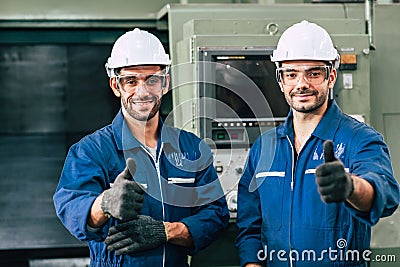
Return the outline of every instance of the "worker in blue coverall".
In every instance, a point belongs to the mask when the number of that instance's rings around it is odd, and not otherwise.
[[[251,148],[244,172],[239,183],[237,224],[239,229],[236,244],[239,250],[241,266],[251,267],[258,266],[366,266],[366,262],[372,259],[369,248],[371,235],[371,226],[375,225],[381,217],[390,216],[399,205],[399,185],[393,174],[388,148],[380,134],[370,127],[344,114],[334,100],[329,100],[329,94],[336,80],[340,57],[325,29],[313,23],[302,21],[291,26],[282,34],[271,58],[277,65],[277,79],[285,98],[291,109],[285,123],[261,135]]]
[[[85,137],[71,147],[66,158],[58,186],[54,195],[54,202],[57,214],[64,225],[77,239],[88,242],[90,250],[90,267],[121,267],[188,266],[188,256],[208,246],[228,224],[229,214],[223,192],[213,165],[213,158],[209,147],[201,140],[191,133],[164,125],[158,114],[162,97],[168,90],[170,79],[169,73],[170,60],[158,38],[148,32],[136,28],[119,37],[115,43],[106,65],[110,86],[114,93],[121,100],[121,109],[111,124]]]

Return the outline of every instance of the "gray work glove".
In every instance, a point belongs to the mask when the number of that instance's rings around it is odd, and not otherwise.
[[[320,194],[323,201],[327,203],[336,202],[341,202],[345,200],[353,194],[354,188],[353,180],[350,175],[350,174],[345,171],[343,163],[335,157],[333,149],[333,143],[330,139],[324,142],[324,157],[325,163],[319,166],[316,170],[316,182],[318,186],[318,190]]]
[[[151,216],[139,215],[138,218],[130,221],[119,224],[110,228],[105,242],[108,250],[115,251],[117,255],[135,253],[135,252],[147,250],[155,248],[159,246],[167,241],[167,235],[163,221],[153,219]]]
[[[128,157],[127,162],[127,166],[117,177],[112,187],[108,190],[104,191],[101,203],[102,210],[106,215],[111,216],[122,221],[125,221],[137,218],[142,206],[144,198],[144,192],[140,185],[136,182],[132,180],[132,176],[136,170],[136,164],[134,159]]]

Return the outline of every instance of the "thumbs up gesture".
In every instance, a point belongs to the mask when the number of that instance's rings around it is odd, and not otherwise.
[[[104,214],[108,215],[123,221],[129,220],[137,218],[140,211],[141,210],[144,197],[143,196],[144,192],[140,185],[136,182],[131,180],[136,170],[136,163],[134,159],[130,158],[127,161],[127,166],[117,177],[111,189],[109,189],[103,192],[103,195],[101,203],[101,207],[104,213]]]
[[[318,186],[318,190],[320,194],[323,201],[327,203],[344,201],[350,196],[351,196],[354,190],[354,186],[353,181],[350,175],[345,171],[343,163],[335,157],[333,149],[333,143],[330,139],[324,142],[324,157],[325,163],[319,166],[316,170],[316,182]]]

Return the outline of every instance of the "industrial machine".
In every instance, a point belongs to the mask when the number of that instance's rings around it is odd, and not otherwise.
[[[255,139],[263,132],[283,123],[289,109],[275,78],[275,64],[269,60],[280,34],[290,25],[299,20],[277,19],[253,19],[240,20],[218,19],[193,19],[183,25],[183,39],[177,43],[177,69],[172,68],[173,80],[172,92],[175,105],[172,114],[175,125],[194,132],[209,142],[215,156],[215,166],[219,174],[233,218],[235,216],[236,186],[243,170],[248,151]],[[364,27],[363,21],[359,19],[337,18],[335,19],[313,19],[312,21],[324,26],[333,33],[333,39],[343,58],[338,81],[331,97],[336,99],[340,104],[347,101],[360,101],[360,95],[369,96],[369,44],[367,34],[363,33]],[[361,120],[369,120],[369,111],[366,106],[353,107],[344,105],[344,110]],[[181,71],[185,74],[184,80],[195,81],[191,83],[181,81]],[[208,29],[213,29],[211,34]]]
[[[329,31],[336,47],[341,55],[341,65],[338,71],[338,79],[330,97],[336,100],[344,112],[368,124],[379,121],[377,114],[372,112],[376,99],[370,96],[375,93],[371,91],[372,57],[375,47],[372,30],[369,5],[345,5],[275,5],[248,7],[243,5],[239,7],[220,5],[191,5],[187,6],[169,5],[158,16],[168,24],[170,47],[173,60],[172,77],[173,108],[170,115],[174,125],[196,133],[208,142],[215,156],[215,166],[224,189],[233,222],[236,215],[237,191],[237,184],[242,174],[248,151],[257,136],[262,132],[282,123],[288,109],[275,80],[274,66],[270,61],[270,55],[275,46],[280,35],[287,27],[303,19],[318,23]],[[371,245],[377,247],[399,247],[399,235],[394,233],[397,214],[375,226]],[[217,247],[213,246],[205,252],[199,254],[201,260],[194,260],[194,264],[199,261],[206,265],[210,257],[221,266],[234,265],[236,259],[231,257],[223,262],[212,256]],[[229,238],[217,244],[230,255],[235,255],[235,251]],[[394,248],[385,250],[395,255],[400,252]],[[258,73],[264,78],[261,82]],[[386,266],[395,266],[388,262]],[[381,264],[373,262],[369,265]]]
[[[0,150],[0,184],[3,215],[0,221],[0,266],[60,266],[50,259],[88,257],[87,245],[76,240],[62,227],[54,212],[52,198],[68,147],[82,136],[110,122],[117,111],[119,104],[108,87],[104,63],[116,38],[127,30],[137,27],[150,31],[159,37],[171,56],[173,65],[171,69],[171,90],[164,98],[161,112],[165,122],[195,133],[209,144],[215,156],[215,165],[231,210],[231,224],[225,233],[213,244],[192,259],[191,266],[238,266],[237,255],[234,246],[237,184],[242,173],[249,148],[261,133],[283,122],[289,109],[275,80],[275,67],[269,58],[282,32],[293,23],[306,19],[324,26],[331,34],[342,60],[336,85],[330,97],[336,99],[343,111],[372,126],[382,133],[390,147],[395,175],[400,176],[398,135],[400,128],[399,92],[397,88],[398,56],[400,34],[393,26],[399,24],[400,4],[385,5],[370,1],[290,1],[170,0],[149,1],[139,4],[128,0],[96,1],[96,10],[90,1],[58,1],[46,0],[30,3],[20,0],[3,0],[0,11],[0,67],[2,71],[0,101],[1,105]],[[371,246],[382,254],[393,254],[400,258],[399,212],[374,226]],[[371,267],[398,266],[392,262],[385,263],[370,263]]]

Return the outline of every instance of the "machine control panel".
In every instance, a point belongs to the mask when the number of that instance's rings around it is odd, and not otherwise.
[[[241,177],[243,173],[249,149],[244,148],[236,149],[213,149],[212,152],[214,156],[214,166],[216,170],[221,183],[227,202],[229,211],[232,218],[236,218],[237,206],[237,196],[238,184]]]

